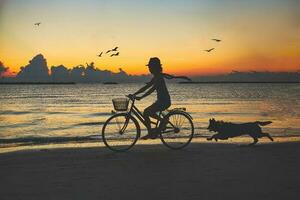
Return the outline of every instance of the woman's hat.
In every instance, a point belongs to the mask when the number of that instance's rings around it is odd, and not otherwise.
[[[153,66],[157,65],[161,66],[161,63],[159,58],[157,57],[154,57],[150,58],[150,59],[147,65],[145,66]]]

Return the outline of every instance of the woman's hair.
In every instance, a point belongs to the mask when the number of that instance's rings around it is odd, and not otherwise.
[[[185,76],[175,76],[168,74],[162,73],[163,70],[162,67],[160,60],[158,57],[152,57],[151,59],[150,57],[149,63],[145,66],[148,66],[151,73],[155,75],[156,74],[160,74],[160,73],[165,77],[163,78],[172,79],[184,79],[190,81],[191,81],[191,79]]]

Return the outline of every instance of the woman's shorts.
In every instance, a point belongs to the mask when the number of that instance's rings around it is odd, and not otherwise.
[[[171,103],[162,103],[157,101],[145,109],[145,111],[150,113],[154,113],[165,110],[170,107]]]

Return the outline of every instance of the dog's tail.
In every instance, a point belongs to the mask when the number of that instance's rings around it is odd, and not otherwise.
[[[257,121],[255,123],[260,125],[263,126],[267,125],[272,123],[272,121],[267,121],[263,122]]]

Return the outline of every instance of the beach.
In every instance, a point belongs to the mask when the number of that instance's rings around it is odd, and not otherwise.
[[[298,174],[300,166],[299,156],[300,150],[300,138],[276,138],[274,143],[263,140],[255,147],[244,146],[252,140],[248,139],[234,139],[223,142],[208,142],[203,138],[195,138],[187,148],[178,151],[170,150],[161,144],[159,140],[141,141],[130,151],[123,153],[115,153],[96,143],[87,147],[50,148],[43,146],[33,149],[27,148],[17,151],[0,154],[0,195],[2,200],[11,199],[137,199],[262,199],[295,199],[299,193],[300,183]]]

